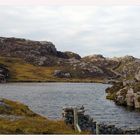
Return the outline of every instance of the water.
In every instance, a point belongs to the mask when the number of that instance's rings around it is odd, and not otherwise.
[[[135,128],[140,127],[140,112],[132,111],[126,109],[126,108],[119,106],[115,105],[114,102],[110,101],[105,98],[106,94],[105,95],[105,90],[109,85],[102,84],[88,83],[12,83],[8,84],[0,84],[0,97],[5,98],[11,99],[16,101],[17,100],[29,106],[35,112],[48,117],[48,118],[55,119],[59,119],[61,118],[62,108],[68,106],[80,105],[84,105],[87,110],[87,114],[90,114],[96,121],[100,122],[104,122],[108,124],[114,124],[119,127]]]

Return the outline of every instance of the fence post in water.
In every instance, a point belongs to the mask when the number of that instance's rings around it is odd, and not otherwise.
[[[96,121],[96,134],[99,134],[99,125]]]
[[[77,131],[81,132],[81,130],[78,124],[78,116],[77,111],[78,113],[77,108],[75,108],[73,109],[74,113],[74,126],[75,130],[79,130]]]

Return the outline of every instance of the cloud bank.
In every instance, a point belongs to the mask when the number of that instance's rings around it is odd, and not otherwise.
[[[95,54],[102,54],[108,57],[128,55],[132,55],[136,57],[140,57],[140,15],[140,6],[0,6],[0,36],[11,37],[17,37],[30,39],[35,40],[45,40],[53,42],[58,50],[65,51],[73,51],[78,53],[82,56],[90,55]]]

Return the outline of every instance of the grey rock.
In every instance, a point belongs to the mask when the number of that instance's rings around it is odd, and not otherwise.
[[[5,67],[0,64],[0,83],[5,83],[9,77],[9,73],[8,69],[5,68]]]
[[[64,72],[60,70],[55,70],[54,72],[54,76],[61,78],[71,78],[71,74],[68,72]]]

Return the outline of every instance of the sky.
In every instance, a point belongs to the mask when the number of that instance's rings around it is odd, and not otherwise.
[[[62,51],[72,51],[84,56],[96,54],[101,54],[107,57],[117,57],[127,55],[132,55],[140,58],[140,6],[0,6],[0,36],[7,37],[15,37],[41,41],[51,41],[56,46],[57,50]]]

